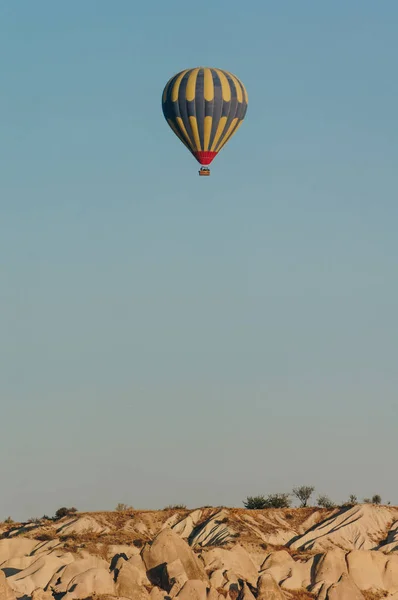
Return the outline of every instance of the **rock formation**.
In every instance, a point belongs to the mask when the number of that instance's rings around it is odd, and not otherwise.
[[[113,513],[78,514],[56,521],[46,520],[35,524],[3,525],[0,542],[0,600],[267,600],[315,599],[320,600],[365,600],[383,598],[398,600],[398,508],[359,504],[355,507],[327,510],[311,509],[270,509],[253,511],[236,509],[207,509]]]

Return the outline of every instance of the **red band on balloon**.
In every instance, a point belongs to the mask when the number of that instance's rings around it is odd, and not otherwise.
[[[195,157],[201,165],[209,165],[213,160],[217,154],[217,152],[205,151],[198,151],[193,153]]]

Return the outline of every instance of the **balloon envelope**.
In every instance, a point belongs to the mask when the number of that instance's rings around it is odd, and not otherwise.
[[[198,161],[202,165],[209,165],[221,149],[236,132],[240,126],[246,114],[248,103],[248,96],[245,88],[241,81],[234,75],[222,69],[197,67],[198,68],[184,70],[172,77],[166,85],[163,92],[162,107],[164,116],[173,131]]]

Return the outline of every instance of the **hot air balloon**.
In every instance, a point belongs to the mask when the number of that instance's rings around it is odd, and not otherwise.
[[[163,114],[171,129],[188,149],[202,166],[199,172],[200,176],[210,176],[209,165],[228,141],[235,133],[242,123],[246,113],[248,104],[248,96],[245,88],[241,81],[234,75],[224,70],[213,68],[198,67],[182,71],[171,78],[166,85],[163,92],[162,103]]]

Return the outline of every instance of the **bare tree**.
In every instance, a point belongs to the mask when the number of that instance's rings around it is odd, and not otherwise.
[[[301,504],[299,505],[302,507],[306,507],[311,496],[315,489],[313,486],[301,486],[293,489],[293,494],[297,497]]]

